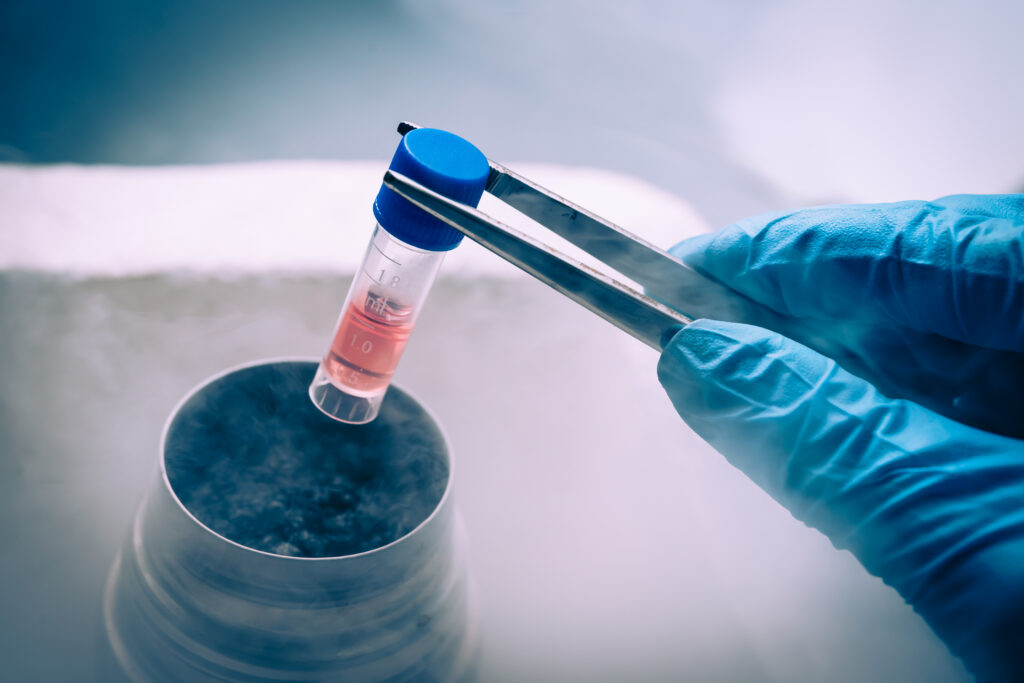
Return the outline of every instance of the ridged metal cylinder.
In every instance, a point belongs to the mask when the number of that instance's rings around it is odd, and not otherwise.
[[[254,550],[222,537],[199,522],[177,498],[168,478],[164,461],[167,431],[165,426],[159,476],[145,498],[109,576],[104,601],[106,628],[113,651],[128,676],[137,681],[186,681],[217,680],[472,681],[478,649],[464,549],[464,534],[452,500],[450,448],[443,440],[449,475],[442,498],[429,516],[412,531],[383,547],[353,555],[321,558],[290,557]],[[246,365],[211,378],[183,400],[177,410],[212,381],[252,365]],[[317,363],[306,360],[311,377]]]

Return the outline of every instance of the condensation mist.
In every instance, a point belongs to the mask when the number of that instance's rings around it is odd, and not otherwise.
[[[200,382],[241,362],[322,355],[373,225],[372,203],[403,119],[456,131],[497,161],[662,247],[753,214],[821,203],[929,199],[955,192],[1010,192],[1024,188],[1024,89],[1019,87],[1021,2],[868,2],[843,7],[801,0],[475,3],[468,0],[276,3],[44,3],[8,0],[0,9],[0,366],[0,579],[5,601],[0,620],[0,679],[17,681],[112,680],[95,656],[103,637],[100,598],[113,559],[158,471],[160,434],[175,405]],[[171,436],[209,448],[182,448],[168,472],[182,498],[198,516],[243,543],[296,554],[318,552],[301,531],[331,540],[331,521],[387,497],[401,520],[369,546],[415,523],[446,476],[467,531],[469,568],[477,589],[485,681],[899,681],[961,683],[968,675],[899,596],[813,530],[804,527],[682,424],[656,379],[657,354],[471,243],[448,255],[394,378],[435,414],[452,447],[452,471],[406,469],[389,459],[370,462],[320,441],[308,452],[280,428],[286,412],[314,410],[301,387],[216,410],[223,434],[197,422]],[[229,480],[255,493],[244,501],[214,483]],[[520,220],[482,202],[483,209],[512,224]]]

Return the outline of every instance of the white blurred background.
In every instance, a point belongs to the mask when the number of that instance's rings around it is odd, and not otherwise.
[[[1011,2],[553,2],[389,1],[69,3],[8,0],[0,10],[0,282],[0,540],[10,549],[0,562],[6,605],[0,616],[0,678],[10,680],[105,680],[98,604],[105,572],[155,467],[159,427],[182,393],[211,373],[256,357],[321,354],[373,221],[369,207],[403,119],[456,131],[499,160],[662,245],[750,214],[811,203],[926,199],[956,192],[1008,192],[1024,190],[1024,104],[1018,45],[1024,5]],[[963,681],[967,674],[897,595],[769,499],[680,423],[654,377],[657,355],[471,244],[450,256],[396,377],[440,415],[456,449],[458,498],[469,530],[480,591],[486,681]]]
[[[459,132],[495,159],[597,166],[636,176],[690,200],[713,227],[761,211],[807,203],[931,198],[955,192],[1010,192],[1024,187],[1024,138],[1018,130],[1024,111],[1018,47],[1024,7],[1013,1],[950,2],[918,0],[824,3],[807,0],[758,0],[718,3],[641,0],[636,2],[413,0],[273,2],[104,2],[84,4],[7,0],[0,9],[0,94],[0,143],[9,161],[139,164],[210,163],[259,159],[378,159],[390,155],[394,123],[403,118]]]

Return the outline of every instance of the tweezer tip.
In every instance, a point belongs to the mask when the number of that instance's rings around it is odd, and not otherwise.
[[[400,121],[397,127],[397,132],[403,136],[409,132],[417,129],[422,127],[410,121]]]

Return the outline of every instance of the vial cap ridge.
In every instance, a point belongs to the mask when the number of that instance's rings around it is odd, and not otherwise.
[[[489,165],[485,156],[473,145],[457,135],[439,129],[421,128],[406,133],[399,144],[389,168],[408,177],[449,198],[472,207],[477,206],[485,188],[489,172]],[[461,242],[463,235],[440,220],[415,206],[382,184],[373,206],[374,213],[381,226],[395,237],[415,247],[436,251],[451,250]]]

